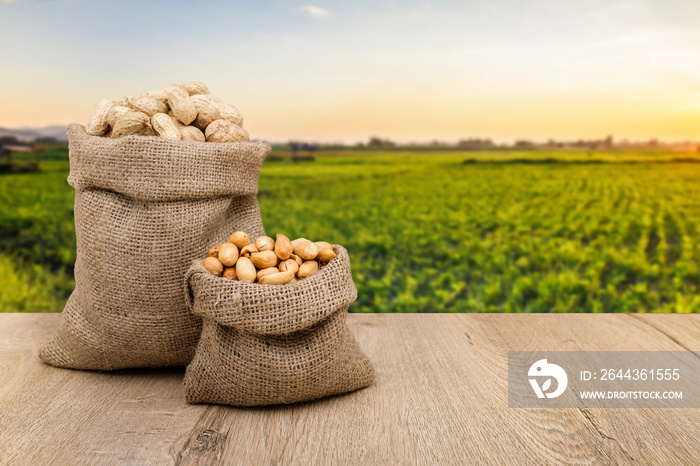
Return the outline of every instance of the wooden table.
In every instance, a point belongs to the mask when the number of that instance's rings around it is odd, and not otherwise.
[[[182,387],[183,369],[133,370],[112,373],[65,370],[43,365],[36,354],[58,324],[60,315],[0,314],[0,464],[301,464],[507,464],[595,463],[700,464],[700,409],[512,409],[507,407],[507,350],[700,350],[700,315],[349,315],[349,323],[361,346],[376,365],[378,378],[375,385],[351,394],[298,405],[252,409],[186,404]]]

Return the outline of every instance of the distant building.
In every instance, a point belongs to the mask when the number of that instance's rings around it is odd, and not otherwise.
[[[26,144],[14,141],[0,143],[0,155],[3,155],[4,161],[0,159],[0,173],[23,171],[34,171],[39,170],[39,166],[41,154],[41,150]],[[28,162],[17,163],[13,155],[16,153],[29,153],[33,154],[35,158],[34,162]]]
[[[20,143],[7,143],[3,144],[0,144],[0,148],[4,150],[4,153],[11,152],[21,152],[28,153],[34,151],[33,147],[29,145]]]

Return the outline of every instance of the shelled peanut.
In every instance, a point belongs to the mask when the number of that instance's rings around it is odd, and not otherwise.
[[[313,242],[301,237],[292,241],[284,235],[278,233],[275,240],[268,236],[261,236],[253,242],[248,234],[242,231],[237,231],[232,234],[226,243],[222,243],[209,250],[202,263],[210,273],[229,279],[235,279],[249,283],[276,284],[284,284],[312,275],[319,270],[319,265],[326,263],[336,257],[331,244],[323,241]]]
[[[246,130],[242,128],[243,120],[237,108],[210,94],[206,85],[201,82],[176,82],[166,88],[145,92],[138,99],[128,95],[118,101],[107,99],[101,99],[96,106],[93,114],[86,127],[86,131],[89,135],[116,138],[131,135],[154,136],[176,141],[183,140],[224,143],[231,142],[245,142],[250,139]]]

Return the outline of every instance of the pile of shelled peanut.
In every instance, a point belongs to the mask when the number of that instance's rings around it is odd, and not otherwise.
[[[250,283],[258,282],[264,284],[285,284],[311,275],[319,270],[319,264],[325,263],[336,257],[332,245],[323,241],[313,242],[304,238],[299,238],[292,241],[284,235],[278,233],[275,240],[268,236],[261,236],[253,242],[248,234],[242,231],[237,231],[230,236],[228,242],[220,244],[209,250],[207,256],[203,261],[204,267],[211,273],[231,280],[236,279]]]

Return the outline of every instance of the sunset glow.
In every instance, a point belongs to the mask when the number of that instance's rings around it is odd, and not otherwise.
[[[700,139],[700,33],[696,25],[700,4],[689,1],[518,2],[514,0],[459,2],[257,2],[255,6],[232,6],[225,2],[202,4],[179,2],[124,2],[107,4],[79,1],[20,1],[0,3],[0,47],[4,64],[0,79],[0,127],[39,126],[87,121],[95,103],[102,97],[119,97],[161,87],[175,80],[203,80],[215,94],[239,106],[252,137],[277,141],[296,139],[355,142],[375,135],[403,141],[454,140],[469,137],[489,137],[497,140],[606,137],[673,140]]]

